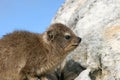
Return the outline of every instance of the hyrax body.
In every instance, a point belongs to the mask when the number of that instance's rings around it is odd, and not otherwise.
[[[69,28],[64,25],[60,23],[54,23],[56,24],[52,24],[47,30],[47,31],[42,34],[38,34],[25,31],[16,31],[5,36],[0,40],[0,80],[27,80],[36,79],[36,77],[45,75],[48,72],[56,68],[64,59],[68,53],[76,48],[79,44],[81,40],[81,38],[77,37]]]

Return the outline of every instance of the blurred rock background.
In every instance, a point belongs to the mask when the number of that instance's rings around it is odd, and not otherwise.
[[[65,2],[60,8],[56,14],[51,23],[60,22],[64,24],[65,24],[71,28],[78,36],[82,37],[82,42],[77,49],[68,56],[66,60],[67,60],[67,64],[61,73],[61,71],[57,70],[57,72],[53,72],[53,76],[51,73],[52,76],[56,77],[56,79],[48,79],[51,80],[97,80],[120,80],[120,0],[66,0]],[[50,77],[50,75],[47,76]]]

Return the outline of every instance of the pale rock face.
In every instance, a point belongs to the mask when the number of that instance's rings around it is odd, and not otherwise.
[[[78,48],[68,56],[68,59],[72,59],[80,63],[82,66],[87,68],[86,71],[80,73],[76,80],[79,80],[79,76],[83,75],[83,74],[89,77],[88,73],[86,73],[87,69],[91,69],[90,74],[92,75],[91,80],[94,80],[92,79],[94,76],[95,80],[120,80],[120,0],[66,0],[65,2],[59,10],[53,20],[52,23],[59,22],[63,23],[69,26],[78,36],[82,37],[82,42]],[[99,70],[98,71],[98,72],[95,71]],[[85,78],[81,79],[82,80]]]
[[[87,70],[82,71],[80,74],[75,80],[91,80],[89,76],[89,74],[91,70],[89,69],[85,69]]]

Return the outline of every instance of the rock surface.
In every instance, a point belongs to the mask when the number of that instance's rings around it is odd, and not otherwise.
[[[85,80],[120,80],[120,0],[66,0],[64,4],[62,6],[58,11],[56,15],[52,21],[52,23],[59,22],[63,23],[69,26],[78,36],[82,37],[82,42],[78,48],[68,56],[67,60],[69,60],[71,59],[79,63],[84,67],[87,68],[85,71],[81,72],[77,78],[74,80],[84,80],[84,76],[80,77],[82,75],[89,78]]]

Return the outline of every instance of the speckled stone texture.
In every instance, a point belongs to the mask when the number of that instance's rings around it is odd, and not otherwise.
[[[83,70],[75,80],[120,80],[120,0],[66,0],[65,2],[58,11],[54,18],[53,17],[52,23],[59,22],[65,24],[71,28],[78,36],[82,37],[82,42],[78,48],[67,57],[68,60],[72,59],[80,64],[87,69],[85,70]]]

